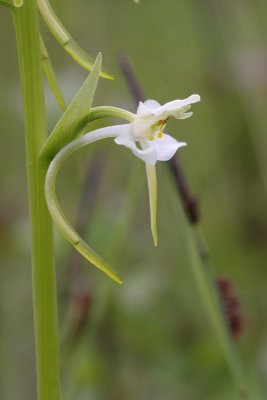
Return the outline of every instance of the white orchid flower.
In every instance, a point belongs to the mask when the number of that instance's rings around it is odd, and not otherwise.
[[[179,148],[185,146],[186,142],[180,142],[163,132],[169,118],[184,119],[191,116],[193,112],[187,112],[193,103],[200,101],[200,95],[194,94],[183,100],[176,100],[169,102],[162,106],[154,100],[148,100],[144,102],[140,102],[136,114],[131,113],[125,110],[119,109],[112,107],[97,107],[91,110],[91,116],[92,120],[108,116],[119,117],[127,120],[130,123],[106,127],[92,131],[70,142],[59,151],[52,161],[48,169],[45,188],[47,204],[51,215],[55,223],[63,234],[82,255],[98,268],[104,272],[117,282],[121,284],[121,280],[105,261],[94,252],[82,239],[72,226],[67,220],[60,207],[57,198],[55,189],[58,170],[62,164],[72,153],[85,146],[96,141],[107,138],[113,138],[117,144],[122,145],[130,149],[135,156],[145,161],[149,193],[149,197],[151,220],[151,227],[154,244],[157,245],[157,228],[156,219],[157,197],[157,185],[155,165],[157,161],[167,161],[174,155]]]
[[[140,102],[138,107],[136,116],[130,124],[123,125],[124,127],[115,139],[116,143],[127,147],[132,150],[133,154],[146,162],[146,168],[150,202],[151,226],[152,233],[155,245],[157,245],[156,211],[157,205],[157,186],[155,166],[157,161],[169,161],[179,148],[186,146],[186,142],[180,142],[163,132],[169,118],[173,117],[177,119],[185,119],[192,116],[193,112],[187,112],[190,108],[192,104],[200,101],[200,95],[194,94],[183,100],[176,100],[169,102],[162,106],[156,100],[148,100],[144,102]]]
[[[185,146],[186,142],[180,142],[163,132],[167,122],[170,117],[173,117],[177,119],[184,119],[189,117],[194,113],[190,112],[187,112],[193,103],[200,101],[200,96],[195,94],[183,100],[176,100],[169,102],[162,106],[156,100],[148,100],[144,102],[140,102],[138,107],[136,116],[132,122],[124,125],[124,129],[118,135],[115,140],[117,144],[126,146],[132,150],[133,154],[149,164],[155,165],[157,161],[167,161],[174,155],[179,148]]]

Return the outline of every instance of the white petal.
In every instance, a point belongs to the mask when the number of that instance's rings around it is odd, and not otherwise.
[[[149,146],[153,148],[157,155],[157,160],[160,161],[167,161],[173,157],[173,156],[179,148],[188,145],[184,142],[179,142],[170,136],[166,134],[162,134],[164,135],[160,138],[156,138],[152,141],[149,141]]]
[[[137,116],[131,125],[132,129],[132,132],[135,137],[144,136],[149,136],[149,134],[151,130],[152,125],[156,122],[157,122],[157,117],[155,120],[155,117],[150,115],[149,117],[143,117]]]
[[[161,107],[160,103],[159,103],[155,100],[149,99],[145,101],[144,104],[147,108],[151,110],[156,108]]]
[[[119,135],[115,138],[115,142],[118,144],[123,145],[127,147],[131,146],[130,142],[134,142],[134,138],[132,134],[131,133],[131,128],[129,123],[127,128]]]
[[[136,145],[135,136],[131,133],[130,126],[129,129],[124,131],[123,133],[115,138],[115,142],[120,145],[122,145],[132,150],[133,154],[142,160],[150,164],[155,165],[155,164],[157,160],[157,156],[153,148],[151,147],[146,148],[148,149],[139,149]]]
[[[172,115],[178,119],[186,119],[192,116],[193,114],[193,112],[184,112],[180,113],[178,116],[175,114]]]
[[[161,107],[163,111],[164,110],[169,111],[178,110],[184,107],[189,105],[200,101],[200,96],[196,94],[194,94],[183,100],[175,100],[167,103]]]
[[[176,100],[169,102],[164,105],[154,109],[150,111],[155,115],[159,117],[161,119],[165,119],[169,116],[173,116],[180,119],[184,111],[187,111],[189,106],[194,103],[200,101],[200,96],[195,94],[194,94],[185,99],[181,100]],[[185,108],[184,110],[182,109]]]
[[[157,101],[153,100],[146,100],[145,102],[141,102],[140,100],[139,105],[137,111],[137,115],[140,117],[148,117],[152,115],[151,110],[161,107],[161,106]]]
[[[137,115],[139,116],[146,117],[144,116],[149,116],[151,113],[148,109],[144,104],[144,103],[140,101],[137,109]]]

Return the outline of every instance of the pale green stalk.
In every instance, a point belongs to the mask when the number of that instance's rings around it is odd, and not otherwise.
[[[58,333],[57,306],[52,227],[51,220],[46,205],[44,193],[44,184],[47,167],[45,162],[40,163],[38,156],[47,136],[46,119],[43,86],[37,6],[36,0],[27,0],[21,8],[14,8],[13,13],[16,36],[23,97],[26,140],[26,147],[28,182],[31,225],[33,289],[34,312],[36,357],[38,400],[60,400]]]
[[[136,114],[120,108],[109,106],[102,106],[98,107],[95,107],[91,108],[89,117],[89,121],[92,121],[97,119],[106,118],[120,118],[125,120],[129,122],[132,122],[136,116]]]

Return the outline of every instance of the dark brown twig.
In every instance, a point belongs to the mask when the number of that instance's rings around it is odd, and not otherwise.
[[[145,97],[143,92],[139,84],[138,83],[129,60],[129,59],[125,53],[119,53],[118,58],[119,64],[122,72],[128,85],[130,93],[137,107],[139,103],[139,102],[145,100]]]
[[[197,224],[199,221],[199,204],[197,199],[190,194],[184,173],[178,156],[171,159],[168,163],[170,168],[178,190],[181,198],[184,209],[188,219],[191,224]]]

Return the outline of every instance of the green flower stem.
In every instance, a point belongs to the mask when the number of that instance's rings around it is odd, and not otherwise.
[[[45,185],[45,189],[46,199],[49,210],[54,222],[60,231],[79,253],[83,255],[86,259],[111,278],[118,283],[122,283],[121,279],[118,276],[106,262],[100,257],[85,243],[65,217],[59,205],[56,195],[56,179],[59,169],[63,163],[72,153],[85,146],[99,140],[111,137],[115,137],[117,133],[117,127],[115,126],[113,130],[109,127],[93,131],[71,142],[60,150],[49,165]]]
[[[44,162],[40,163],[38,156],[47,135],[46,121],[42,74],[41,58],[39,36],[38,16],[36,0],[27,0],[22,7],[13,9],[14,24],[16,33],[20,73],[22,85],[26,139],[26,149],[31,227],[34,312],[37,376],[38,400],[60,400],[58,333],[57,306],[52,227],[51,220],[46,205],[44,193],[44,185],[47,167]]]
[[[123,119],[129,122],[132,122],[136,116],[137,115],[126,110],[120,108],[109,106],[102,106],[100,107],[95,107],[91,108],[89,118],[89,122],[97,119],[106,118],[118,118]]]

